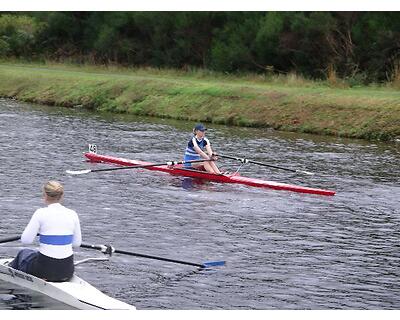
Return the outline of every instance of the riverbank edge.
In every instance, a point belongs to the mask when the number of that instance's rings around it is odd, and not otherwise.
[[[53,66],[18,65],[0,64],[0,97],[41,104],[69,107],[82,107],[100,112],[105,111],[209,123],[251,127],[272,128],[276,130],[372,140],[390,141],[400,137],[400,93],[392,89],[372,88],[352,89],[332,89],[317,83],[313,86],[291,86],[283,84],[253,82],[239,79],[234,80],[214,79],[209,77],[199,78],[189,75],[178,75],[141,71],[121,70],[109,72],[103,69],[90,69]]]

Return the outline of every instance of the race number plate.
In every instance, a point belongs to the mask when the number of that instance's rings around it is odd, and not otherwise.
[[[91,153],[95,153],[96,155],[97,151],[97,145],[93,144],[89,144],[89,152]]]

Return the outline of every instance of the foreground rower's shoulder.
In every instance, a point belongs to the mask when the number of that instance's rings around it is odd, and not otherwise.
[[[36,209],[33,215],[34,217],[35,215],[35,217],[44,215],[48,211],[47,207],[43,207],[45,208],[40,208]]]
[[[77,214],[75,210],[68,208],[64,206],[63,205],[63,210],[69,213],[70,214],[76,215],[77,217]]]

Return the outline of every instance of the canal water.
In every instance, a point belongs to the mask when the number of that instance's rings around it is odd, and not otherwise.
[[[0,208],[1,212],[0,239],[21,234],[35,209],[42,206],[41,187],[47,179],[57,179],[65,185],[65,206],[74,209],[80,216],[84,242],[94,244],[111,244],[118,249],[199,263],[212,260],[226,260],[226,266],[203,272],[189,266],[115,254],[106,262],[93,262],[76,266],[77,274],[105,293],[142,309],[262,309],[400,309],[400,303],[400,216],[399,207],[400,145],[395,143],[380,143],[277,132],[268,130],[208,125],[207,136],[216,152],[245,157],[278,166],[315,172],[312,177],[276,169],[247,164],[240,171],[241,175],[292,184],[335,190],[337,194],[331,197],[208,182],[201,183],[185,178],[139,169],[92,173],[79,176],[70,176],[64,171],[71,170],[106,168],[111,165],[85,163],[83,155],[90,143],[98,145],[98,153],[155,162],[181,159],[194,123],[170,120],[111,114],[97,114],[82,110],[40,106],[0,99]],[[56,302],[0,280],[0,309],[62,309]],[[13,256],[22,246],[18,241],[0,245],[0,257]],[[103,256],[100,252],[80,248],[75,251],[75,260]],[[237,170],[236,162],[220,160],[218,164],[226,170]]]

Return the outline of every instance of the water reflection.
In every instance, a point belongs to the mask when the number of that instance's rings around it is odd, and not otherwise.
[[[11,290],[10,290],[6,293],[0,293],[0,299],[4,305],[5,309],[20,310],[25,310],[34,309],[35,307],[33,303],[32,302],[32,298],[29,294],[24,294],[14,293],[15,289]]]
[[[180,179],[183,181],[181,182],[182,188],[183,188],[187,190],[192,190],[201,189],[201,187],[207,184],[206,181],[202,180],[203,179],[198,179],[187,177]]]

